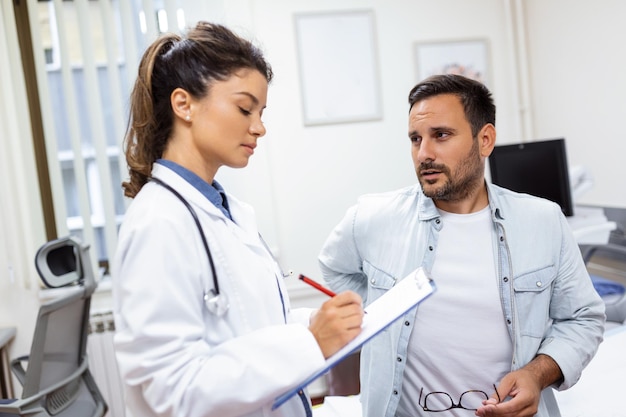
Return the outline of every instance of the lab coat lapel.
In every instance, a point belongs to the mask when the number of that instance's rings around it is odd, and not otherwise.
[[[264,248],[259,238],[254,211],[251,206],[242,202],[232,195],[227,194],[230,210],[234,223],[224,215],[225,214],[214,205],[194,187],[172,170],[160,164],[154,164],[152,175],[166,182],[177,190],[191,203],[210,216],[219,218],[225,223],[231,232],[237,236],[245,244],[253,248],[257,251],[264,251]]]
[[[233,232],[237,234],[243,243],[256,249],[265,250],[260,240],[254,211],[252,207],[247,204],[240,201],[235,197],[227,193],[227,195],[230,210],[235,224],[231,223],[230,226],[233,228]]]

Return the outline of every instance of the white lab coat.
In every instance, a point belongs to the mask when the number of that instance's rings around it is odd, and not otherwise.
[[[324,358],[313,336],[307,328],[310,311],[290,310],[288,297],[278,265],[260,240],[252,208],[228,194],[228,202],[235,224],[231,221],[188,182],[168,168],[155,163],[153,175],[178,190],[197,212],[214,259],[221,293],[228,295],[230,307],[225,316],[219,318],[205,307],[203,296],[213,285],[208,259],[192,215],[180,200],[168,190],[153,182],[146,184],[130,206],[119,234],[118,250],[113,264],[113,291],[116,329],[115,344],[117,359],[126,390],[126,401],[133,417],[170,416],[174,417],[211,416],[305,416],[301,399],[297,396],[272,412],[273,399],[323,365]],[[283,306],[289,321],[285,325]]]

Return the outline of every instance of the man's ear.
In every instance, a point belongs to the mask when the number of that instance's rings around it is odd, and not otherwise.
[[[492,123],[487,123],[480,131],[477,135],[480,153],[481,157],[487,158],[492,152],[495,145],[496,137],[496,132],[495,127]]]
[[[173,112],[175,117],[180,118],[181,120],[189,122],[191,119],[191,95],[185,90],[181,88],[176,88],[171,94],[170,99]]]

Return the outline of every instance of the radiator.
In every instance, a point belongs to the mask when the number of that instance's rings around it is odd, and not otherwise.
[[[87,344],[87,351],[89,367],[90,371],[104,398],[109,408],[107,414],[103,417],[125,417],[126,415],[123,388],[115,357],[113,344],[114,324],[112,313],[101,313],[90,316],[89,333]]]

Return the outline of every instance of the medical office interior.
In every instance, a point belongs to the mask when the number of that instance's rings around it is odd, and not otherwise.
[[[162,31],[179,31],[199,20],[222,22],[262,47],[275,72],[264,117],[267,130],[246,170],[222,170],[217,178],[227,190],[255,207],[261,232],[285,271],[294,271],[287,283],[293,305],[317,306],[327,297],[297,280],[300,273],[320,280],[316,257],[327,235],[360,194],[401,188],[416,182],[407,134],[407,96],[411,87],[436,65],[427,58],[442,53],[453,64],[466,64],[466,70],[477,70],[494,95],[498,111],[497,145],[565,138],[574,215],[568,218],[581,246],[610,244],[626,248],[626,138],[620,125],[626,114],[626,51],[622,45],[626,35],[626,3],[619,0],[438,0],[316,0],[76,0],[70,1],[0,0],[0,327],[3,357],[3,386],[10,385],[12,396],[19,397],[22,387],[6,368],[6,359],[29,353],[39,305],[55,297],[59,290],[43,289],[33,261],[38,248],[52,238],[73,234],[89,245],[99,284],[92,300],[92,337],[112,332],[108,258],[115,249],[117,228],[130,201],[123,199],[120,183],[126,174],[121,147],[127,120],[128,96],[142,49]],[[617,401],[626,384],[614,372],[626,373],[626,338],[618,335],[623,323],[612,323],[597,358],[621,349],[611,341],[620,339],[622,356],[610,358],[612,366],[586,370],[581,383],[584,389],[603,389],[603,397]],[[111,416],[124,417],[123,401],[110,374],[96,378],[107,399]],[[626,259],[609,256],[593,270],[626,285]],[[322,397],[329,393],[329,380],[322,378],[310,386],[312,396]],[[565,411],[579,407],[574,394],[560,396]],[[105,360],[110,347],[105,343],[89,351]],[[459,63],[451,59],[450,46],[463,49]]]

